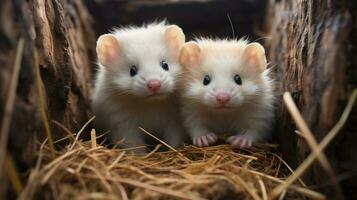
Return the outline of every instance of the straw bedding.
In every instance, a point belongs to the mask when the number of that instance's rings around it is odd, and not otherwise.
[[[68,129],[59,123],[54,123],[61,127],[68,136],[57,141],[53,142],[49,136],[39,147],[37,164],[30,172],[26,186],[21,194],[20,199],[137,199],[252,199],[256,200],[285,199],[326,199],[325,195],[309,189],[299,178],[308,168],[316,158],[323,158],[323,151],[326,147],[338,134],[347,120],[357,97],[357,89],[355,89],[350,97],[347,105],[336,125],[330,130],[318,146],[310,131],[306,131],[305,123],[288,93],[284,93],[284,99],[295,121],[302,131],[297,133],[307,140],[313,151],[294,172],[275,151],[276,146],[267,144],[255,146],[252,150],[237,150],[228,145],[219,145],[211,147],[199,148],[192,146],[185,146],[177,151],[155,136],[140,128],[143,132],[161,142],[151,153],[139,154],[132,153],[134,149],[127,149],[109,148],[96,142],[102,135],[97,137],[94,130],[90,131],[91,140],[87,141],[78,140],[85,127],[95,118],[90,119],[77,134],[73,135]],[[63,146],[58,152],[53,149],[55,143],[68,139],[70,144]],[[335,191],[339,191],[338,183],[333,181],[337,178],[333,175],[332,182],[335,186]],[[171,151],[160,151],[161,146],[166,146]],[[45,118],[44,123],[49,127]],[[49,130],[46,135],[51,136]],[[298,183],[293,184],[297,179]]]
[[[282,183],[291,172],[283,160],[274,151],[274,145],[263,145],[250,151],[234,150],[228,145],[221,145],[204,148],[199,148],[192,146],[186,146],[179,150],[161,151],[162,145],[160,144],[148,154],[134,154],[132,149],[110,149],[96,142],[95,135],[92,134],[92,140],[84,142],[73,138],[71,143],[57,152],[56,159],[52,160],[49,147],[43,142],[39,151],[37,166],[31,171],[28,183],[22,197],[37,199],[267,199],[267,195],[273,188]],[[299,185],[291,186],[284,194],[286,199],[304,199],[304,186]]]

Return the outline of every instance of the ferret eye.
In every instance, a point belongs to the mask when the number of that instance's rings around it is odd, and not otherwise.
[[[170,70],[169,69],[169,66],[168,65],[165,61],[161,61],[160,64],[162,68],[166,71]]]
[[[209,75],[205,75],[203,81],[203,85],[208,85],[211,81],[211,79]]]
[[[136,75],[138,73],[138,69],[137,66],[133,65],[134,66],[131,66],[130,70],[130,74],[132,77]]]
[[[237,74],[234,76],[234,80],[236,84],[241,85],[242,84],[242,80],[240,76]]]

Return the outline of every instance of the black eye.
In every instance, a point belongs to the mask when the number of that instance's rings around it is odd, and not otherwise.
[[[241,85],[242,83],[241,77],[237,74],[234,76],[234,80],[236,84]]]
[[[169,69],[169,66],[168,65],[165,61],[161,61],[160,64],[162,68],[166,71],[170,70]]]
[[[211,79],[209,75],[205,75],[203,80],[203,84],[206,85],[208,85],[211,81]]]
[[[138,71],[137,67],[134,65],[132,66],[131,66],[130,70],[130,74],[132,77],[136,75]]]

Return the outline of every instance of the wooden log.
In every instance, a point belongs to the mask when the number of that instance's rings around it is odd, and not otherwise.
[[[356,21],[357,17],[356,2],[342,0],[338,1],[326,0],[308,1],[271,0],[268,6],[268,14],[266,25],[269,38],[266,45],[269,60],[275,68],[278,79],[278,89],[280,96],[285,91],[290,91],[293,95],[294,99],[317,140],[320,141],[336,122],[339,117],[349,95],[353,88],[357,86],[356,66],[356,34],[357,30]],[[357,198],[357,194],[353,190],[357,185],[355,166],[357,166],[357,145],[353,144],[357,139],[356,130],[357,114],[355,108],[347,124],[339,138],[331,145],[326,154],[333,165],[339,178],[345,178],[341,182],[346,198],[353,199]],[[305,141],[294,134],[295,127],[286,109],[280,101],[277,113],[277,138],[286,159],[295,165],[303,160],[310,151]],[[316,188],[328,193],[332,191],[326,175],[317,164],[304,176],[309,184],[315,185]],[[328,195],[333,199],[335,195]]]
[[[4,106],[9,90],[10,77],[13,72],[13,65],[15,57],[16,45],[20,37],[25,39],[25,45],[19,77],[8,143],[8,150],[16,159],[16,163],[21,169],[25,169],[32,164],[36,155],[34,151],[35,138],[42,142],[45,136],[42,123],[39,113],[39,102],[35,78],[35,54],[39,56],[38,63],[41,71],[42,81],[42,86],[45,92],[47,110],[49,119],[58,121],[73,131],[77,131],[88,119],[90,114],[89,104],[94,56],[95,37],[91,27],[91,18],[82,2],[66,0],[62,1],[46,1],[42,0],[30,1],[22,1],[2,0],[0,4],[0,103],[0,120],[4,115]],[[63,137],[63,131],[50,122],[54,138]],[[4,195],[4,187],[0,187],[0,200]]]

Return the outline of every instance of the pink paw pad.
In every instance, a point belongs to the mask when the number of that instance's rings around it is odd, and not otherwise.
[[[247,149],[251,147],[252,147],[252,140],[246,137],[242,136],[230,136],[227,140],[227,142],[233,146],[234,147],[242,149]]]
[[[194,137],[193,140],[193,144],[198,147],[207,147],[212,145],[217,142],[218,138],[214,133],[210,133],[205,135]]]

